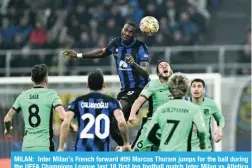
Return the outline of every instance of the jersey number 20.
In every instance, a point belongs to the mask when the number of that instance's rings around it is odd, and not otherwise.
[[[100,114],[95,118],[92,114],[86,113],[87,114],[83,114],[81,118],[84,120],[89,119],[89,121],[82,131],[81,130],[80,137],[82,139],[94,139],[94,134],[92,133],[88,133],[90,129],[91,129],[94,124],[95,126],[95,132],[94,132],[96,136],[100,139],[104,139],[108,137],[110,132],[110,120],[108,116],[104,114]],[[102,134],[101,131],[101,120],[104,120],[104,131]]]

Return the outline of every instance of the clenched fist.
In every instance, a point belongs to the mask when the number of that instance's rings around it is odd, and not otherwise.
[[[131,64],[135,64],[133,63],[135,62],[133,56],[129,55],[127,55],[126,58],[127,63]]]

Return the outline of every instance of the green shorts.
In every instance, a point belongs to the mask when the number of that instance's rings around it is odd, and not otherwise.
[[[142,126],[141,126],[140,130],[139,130],[135,140],[134,141],[132,145],[132,150],[135,151],[151,151],[149,150],[153,151],[157,151],[158,150],[158,146],[157,148],[153,143],[149,141],[147,137],[146,132],[147,131],[150,120],[147,120],[147,118],[143,118],[142,122]]]

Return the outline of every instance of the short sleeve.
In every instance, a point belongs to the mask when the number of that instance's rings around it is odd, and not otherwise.
[[[21,111],[20,100],[20,96],[21,98],[20,94],[16,99],[13,105],[12,106],[12,107],[17,113]]]
[[[150,81],[144,88],[140,94],[140,96],[145,97],[147,99],[152,96],[155,92],[154,81]]]
[[[121,111],[121,106],[118,101],[114,99],[111,103],[111,110],[113,111],[117,109],[120,109]]]
[[[139,48],[138,54],[138,58],[139,62],[146,61],[148,62],[149,60],[149,55],[147,47],[145,44],[142,44]]]
[[[114,51],[115,47],[115,44],[116,38],[113,38],[109,43],[107,47],[105,49],[107,55],[111,55]]]
[[[72,111],[75,112],[76,110],[76,99],[75,99],[71,101],[68,106],[68,111]]]
[[[52,93],[51,95],[50,93],[50,96],[52,100],[53,109],[54,108],[56,108],[58,106],[62,106],[62,102],[60,97],[57,92],[53,90]]]

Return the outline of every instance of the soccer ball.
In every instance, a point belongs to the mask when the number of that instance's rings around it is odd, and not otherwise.
[[[142,18],[140,22],[139,27],[141,31],[142,32],[146,35],[149,36],[151,36],[157,33],[159,29],[159,24],[158,20],[154,17],[150,16],[145,16],[147,17]]]

